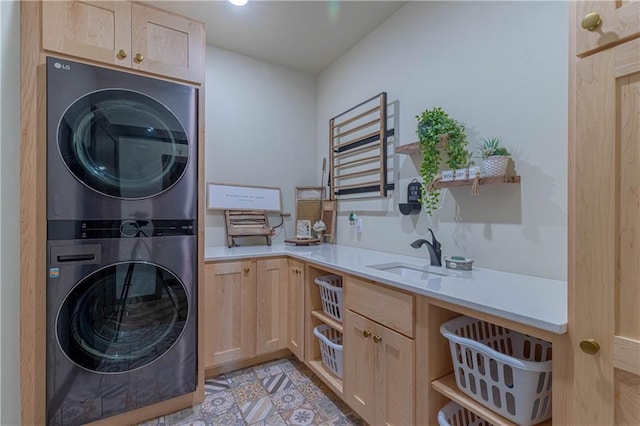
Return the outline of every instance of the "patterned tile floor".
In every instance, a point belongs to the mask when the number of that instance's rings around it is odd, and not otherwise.
[[[170,426],[249,425],[292,425],[301,426],[314,425],[331,426],[364,425],[366,424],[316,376],[303,364],[294,357],[289,357],[226,374],[205,381],[205,399],[202,404],[143,423],[139,426]]]

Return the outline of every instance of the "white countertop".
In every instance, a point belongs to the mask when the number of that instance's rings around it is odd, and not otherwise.
[[[368,265],[384,264],[396,262],[415,265],[428,265],[426,249],[424,258],[420,258],[333,244],[325,244],[310,246],[295,246],[281,243],[270,246],[218,247],[205,247],[205,261],[217,261],[285,255],[333,268],[333,269],[437,299],[449,302],[558,334],[567,333],[567,282],[563,281],[479,268],[475,268],[471,271],[458,271],[436,267],[424,266],[425,274],[418,279],[408,278],[397,274],[368,267]],[[432,272],[450,274],[446,276],[436,275]]]

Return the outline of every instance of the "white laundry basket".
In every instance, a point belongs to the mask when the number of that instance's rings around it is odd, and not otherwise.
[[[439,426],[493,426],[493,425],[477,415],[456,403],[451,401],[438,412],[438,420]]]
[[[343,349],[342,340],[342,334],[328,325],[320,325],[314,328],[314,334],[319,340],[322,360],[325,366],[338,377],[342,378],[343,371],[342,354]]]
[[[441,324],[440,333],[449,340],[457,386],[462,392],[506,418],[522,426],[530,426],[549,419],[551,415],[551,394],[552,378],[551,343],[473,318],[462,316]]]
[[[315,283],[319,286],[323,309],[326,314],[338,321],[342,322],[343,310],[343,290],[342,277],[338,275],[328,275],[315,278]]]

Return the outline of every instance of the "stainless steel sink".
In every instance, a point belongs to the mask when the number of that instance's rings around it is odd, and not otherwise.
[[[420,265],[401,262],[390,262],[392,263],[369,265],[367,267],[386,272],[389,272],[407,278],[417,280],[425,280],[439,276],[449,276],[446,272],[436,267],[432,267],[427,265]]]

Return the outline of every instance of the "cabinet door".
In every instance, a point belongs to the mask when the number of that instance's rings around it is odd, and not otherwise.
[[[636,0],[619,0],[617,1],[580,1],[576,3],[577,11],[575,16],[576,22],[575,24],[578,31],[576,42],[578,55],[597,48],[601,48],[624,39],[629,38],[640,33],[640,1]],[[600,27],[593,31],[590,31],[581,27],[582,20],[589,14],[594,12],[599,14],[601,19]]]
[[[640,38],[577,61],[576,68],[576,127],[574,157],[576,162],[571,169],[574,185],[569,205],[575,204],[570,220],[570,232],[574,235],[570,254],[569,311],[575,313],[569,329],[574,346],[575,425],[640,424],[638,404],[640,391],[640,232]],[[600,346],[598,351],[594,341]]]
[[[375,347],[375,390],[376,394],[375,407],[375,424],[386,425],[408,425],[415,424],[415,344],[413,340],[402,335],[379,324],[376,324],[372,340]]]
[[[292,260],[288,260],[288,294],[289,298],[288,309],[288,348],[299,360],[304,361],[304,325],[305,299],[304,290],[305,286],[304,273],[304,263]]]
[[[240,261],[211,264],[207,264],[205,270],[205,367],[209,368],[226,362],[248,358],[255,355],[255,329],[256,279],[255,262],[249,261]]]
[[[348,405],[352,408],[369,424],[376,424],[374,408],[375,400],[374,378],[376,373],[375,358],[375,346],[372,339],[375,328],[375,323],[347,309],[345,319],[343,355],[344,367],[343,382],[345,399]]]
[[[135,69],[194,82],[201,82],[203,73],[205,41],[204,24],[154,8],[133,3],[131,11],[132,19],[132,67]]]
[[[258,355],[283,349],[287,347],[287,323],[288,287],[287,274],[288,268],[286,259],[268,259],[257,261],[257,286],[256,293],[257,297],[256,314],[256,351]]]
[[[43,49],[99,62],[127,67],[131,67],[131,56],[129,51],[131,46],[131,3],[124,1],[43,1],[42,6],[42,24],[43,32],[42,37]],[[126,55],[119,55],[120,50],[124,51]]]

